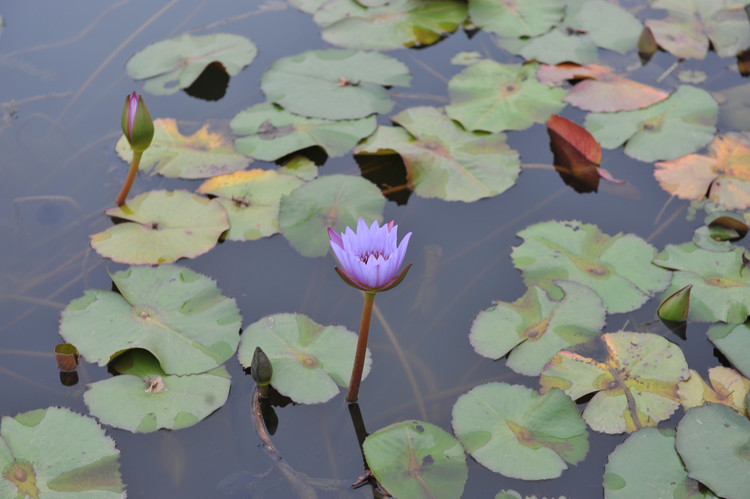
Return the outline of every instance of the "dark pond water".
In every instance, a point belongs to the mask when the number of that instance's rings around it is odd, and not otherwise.
[[[127,76],[123,68],[129,56],[149,44],[188,31],[195,33],[230,32],[250,37],[260,49],[256,61],[231,80],[224,99],[210,103],[179,93],[162,97],[145,95],[153,117],[176,117],[184,133],[199,129],[206,120],[227,120],[240,110],[265,100],[259,89],[259,77],[277,58],[325,46],[311,17],[281,2],[119,1],[81,0],[74,2],[6,2],[0,5],[6,24],[0,36],[0,162],[3,180],[0,184],[0,411],[4,416],[57,404],[87,414],[82,398],[86,383],[109,376],[105,369],[83,363],[78,385],[63,387],[51,351],[58,342],[58,313],[85,289],[110,289],[109,273],[126,267],[103,259],[88,248],[88,236],[111,225],[103,210],[112,204],[128,168],[114,153],[123,96],[142,87]],[[501,196],[469,204],[411,197],[406,205],[386,204],[385,219],[395,219],[403,232],[414,232],[406,260],[415,266],[402,286],[378,296],[376,301],[414,373],[420,402],[381,321],[373,320],[370,343],[374,358],[373,371],[361,387],[360,408],[369,432],[403,419],[423,419],[450,431],[450,411],[458,396],[483,381],[502,380],[537,387],[537,378],[520,377],[498,362],[477,356],[468,341],[469,326],[477,313],[495,300],[514,301],[526,289],[510,258],[511,248],[521,242],[514,234],[535,221],[575,219],[598,225],[604,233],[633,232],[658,247],[688,241],[703,220],[687,221],[688,203],[670,198],[653,179],[652,166],[626,157],[619,151],[604,151],[603,167],[627,185],[603,185],[598,194],[576,194],[553,170],[524,169],[517,184]],[[107,427],[121,452],[122,473],[130,497],[221,497],[235,490],[239,497],[293,497],[293,489],[259,445],[250,414],[251,381],[234,358],[226,364],[233,378],[229,402],[206,420],[186,430],[139,435]],[[249,243],[224,243],[197,259],[179,262],[216,280],[225,295],[236,297],[246,325],[274,312],[300,312],[323,324],[338,323],[357,329],[362,299],[335,276],[333,258],[302,258],[281,235]],[[353,491],[346,487],[362,473],[362,460],[343,394],[327,404],[278,408],[279,427],[272,440],[290,465],[302,474],[330,481],[340,488],[328,497],[371,497],[369,488]],[[409,106],[447,103],[446,80],[462,69],[449,63],[451,55],[463,50],[478,50],[504,63],[518,60],[497,48],[488,35],[458,32],[431,48],[389,52],[409,65],[414,75],[411,88],[395,90],[396,112]],[[470,460],[465,497],[491,497],[503,487],[529,494],[588,498],[602,496],[601,478],[606,457],[624,437],[591,433],[592,446],[586,461],[564,473],[560,479],[536,483],[503,478]],[[701,372],[717,363],[701,325],[689,325],[685,342],[654,321],[656,303],[654,299],[635,313],[608,316],[606,331],[625,329],[661,333],[684,348],[691,367]],[[509,133],[509,142],[527,164],[552,164],[546,129],[538,125],[527,131]],[[685,63],[686,68],[705,70],[710,76],[703,88],[719,91],[742,82],[727,66],[733,62],[710,55],[706,61]],[[434,281],[435,299],[419,307],[412,306],[426,277],[424,248],[438,246],[443,253]],[[633,74],[652,84],[676,59],[662,52]],[[133,193],[159,188],[196,188],[199,183],[139,176]],[[352,155],[326,162],[320,173],[360,174]],[[621,69],[638,63],[636,54],[611,60]],[[581,123],[583,114],[568,106],[563,115]],[[677,86],[674,73],[661,82],[662,89]]]

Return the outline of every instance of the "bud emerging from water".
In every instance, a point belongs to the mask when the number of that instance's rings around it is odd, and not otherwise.
[[[154,127],[153,122],[144,102],[142,96],[134,92],[126,97],[125,103],[122,111],[121,122],[123,132],[129,143],[132,151],[141,153],[148,148],[152,140],[154,133]]]

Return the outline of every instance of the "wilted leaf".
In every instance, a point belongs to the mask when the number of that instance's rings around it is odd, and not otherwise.
[[[691,370],[691,375],[689,379],[680,383],[678,392],[683,406],[687,409],[711,403],[723,404],[731,407],[741,414],[745,414],[746,404],[745,400],[750,390],[750,379],[746,378],[733,369],[721,366],[708,369],[710,387],[695,370]]]
[[[550,137],[550,145],[553,155],[555,168],[566,183],[573,186],[577,192],[584,192],[597,191],[600,177],[599,170],[599,165],[601,161],[601,147],[596,141],[585,129],[562,117],[553,114],[547,121],[547,130]]]

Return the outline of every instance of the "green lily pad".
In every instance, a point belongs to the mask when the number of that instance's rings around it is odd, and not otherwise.
[[[119,468],[119,453],[114,442],[94,419],[73,412],[67,408],[51,407],[46,409],[33,410],[13,417],[5,416],[0,422],[0,497],[11,498],[79,498],[83,497],[100,498],[126,498]]]
[[[457,400],[452,410],[452,423],[454,432],[466,449],[478,462],[491,470],[509,477],[530,480],[539,480],[559,477],[569,464],[576,464],[584,459],[588,451],[588,432],[574,402],[559,390],[552,390],[543,395],[523,386],[494,382],[475,387]]]
[[[207,252],[215,246],[219,238],[229,227],[226,211],[217,200],[212,200],[184,191],[171,191],[158,190],[144,193],[128,200],[125,205],[108,209],[105,213],[110,217],[125,220],[102,232],[90,236],[92,248],[105,257],[117,262],[131,264],[149,264],[153,265],[174,262],[180,258],[192,258]]]
[[[562,101],[568,91],[558,88],[552,88],[539,82],[536,76],[539,63],[519,64],[501,64],[491,60],[482,60],[467,67],[451,79],[448,85],[451,102],[445,109],[448,115],[462,124],[467,130],[476,131],[499,132],[507,130],[523,130],[530,127],[535,123],[545,123],[551,114],[560,112],[566,104]]]
[[[349,382],[354,361],[357,339],[357,335],[342,326],[324,326],[301,314],[290,314],[286,313],[268,316],[252,324],[244,331],[238,352],[238,359],[245,369],[250,367],[255,348],[260,346],[271,362],[273,369],[271,384],[277,391],[299,403],[310,404],[326,402],[339,393],[339,387],[347,387]],[[368,350],[364,367],[363,380],[370,371],[371,358]]]
[[[145,349],[155,355],[166,373],[181,375],[205,372],[220,365],[233,355],[239,341],[238,332],[241,326],[241,317],[234,299],[224,297],[212,279],[177,265],[164,265],[157,267],[141,266],[110,274],[118,292],[99,290],[85,290],[83,296],[72,301],[61,314],[60,333],[68,342],[76,345],[83,357],[102,366],[124,351],[135,348]]]
[[[331,227],[338,233],[343,232],[347,226],[355,227],[360,217],[366,220],[381,221],[385,200],[380,190],[373,184],[363,178],[346,175],[328,175],[313,180],[298,188],[287,196],[282,197],[279,218],[279,226],[284,236],[296,250],[304,256],[315,257],[327,255],[330,247],[327,229]]]
[[[461,445],[456,439],[444,430],[434,425],[420,421],[403,421],[380,429],[367,437],[362,447],[369,468],[381,484],[394,496],[413,499],[457,499],[461,497],[468,474],[465,454]]]
[[[534,60],[548,64],[558,64],[563,62],[570,61],[580,64],[589,64],[597,61],[598,50],[594,42],[589,38],[578,33],[570,34],[554,27],[551,31],[542,36],[529,39],[507,38],[499,37],[496,43],[502,48],[507,51],[520,56],[527,60]]]
[[[512,256],[514,266],[522,271],[526,286],[538,285],[547,291],[554,300],[562,300],[563,293],[553,281],[557,279],[574,281],[592,288],[601,296],[608,313],[628,312],[640,307],[656,292],[664,289],[670,281],[670,272],[664,271],[650,262],[656,256],[656,250],[644,240],[632,234],[610,236],[602,233],[595,225],[572,221],[549,221],[532,225],[517,234],[525,241],[513,249]]]
[[[136,80],[148,79],[144,85],[144,89],[156,95],[167,95],[189,87],[211,63],[219,63],[229,76],[235,76],[244,67],[250,64],[257,55],[257,49],[254,43],[245,37],[239,35],[223,33],[198,36],[187,34],[155,43],[138,52],[129,59],[126,65],[127,75]]]
[[[717,324],[710,327],[707,333],[709,339],[727,358],[737,370],[746,376],[750,378],[750,324],[746,323],[740,324]]]
[[[236,139],[235,144],[236,149],[254,158],[266,161],[273,161],[286,155],[311,146],[318,146],[324,149],[329,156],[336,157],[342,156],[350,152],[360,139],[370,135],[375,131],[377,124],[375,116],[354,120],[331,120],[307,118],[290,113],[270,103],[261,103],[236,114],[230,124],[234,133],[243,137]]]
[[[428,107],[417,107],[404,110],[391,119],[406,130],[381,126],[373,136],[355,149],[355,154],[368,154],[399,153],[406,167],[408,185],[419,195],[426,198],[437,197],[445,200],[469,202],[499,194],[512,186],[520,170],[520,160],[517,152],[507,147],[504,134],[476,135],[463,130],[436,108]]]
[[[622,499],[656,497],[692,498],[696,499],[716,497],[710,491],[702,490],[698,482],[690,478],[675,448],[675,431],[652,428],[644,428],[632,434],[610,454],[604,476],[605,499]]]
[[[197,192],[218,196],[218,200],[227,212],[230,226],[225,239],[238,241],[254,240],[270,236],[279,232],[278,220],[281,198],[303,184],[304,181],[293,175],[272,171],[254,169],[215,177],[207,180],[199,188]]]
[[[609,356],[603,363],[568,351],[559,352],[545,368],[540,379],[543,392],[555,388],[563,389],[568,396],[576,400],[587,394],[596,393],[587,405],[582,416],[593,430],[611,434],[635,431],[648,426],[654,426],[659,422],[668,418],[681,404],[677,384],[690,376],[685,357],[678,346],[655,334],[620,331],[601,335]]]
[[[729,407],[722,405],[709,405],[688,410],[677,427],[676,448],[686,467],[690,477],[706,485],[720,497],[732,499],[743,499],[747,497],[747,478],[750,474],[750,421]]]
[[[310,51],[276,60],[262,77],[261,87],[268,100],[280,105],[289,112],[309,117],[338,120],[362,118],[375,113],[388,113],[394,107],[385,86],[408,86],[411,76],[406,65],[394,58],[383,54],[346,49],[327,49]]]
[[[336,46],[359,49],[385,50],[416,46],[426,46],[437,42],[444,36],[455,31],[464,21],[467,15],[467,4],[460,0],[395,0],[379,7],[371,7],[352,14],[348,12],[337,21],[329,24],[322,30],[321,35],[324,40]]]
[[[605,323],[605,309],[597,293],[586,286],[571,281],[556,281],[557,285],[562,289],[565,295],[561,301],[551,300],[541,288],[533,286],[520,298],[513,303],[497,302],[477,316],[471,326],[470,341],[476,352],[488,358],[498,359],[510,352],[507,363],[508,367],[521,374],[538,375],[555,354],[566,347],[585,342],[599,335]]]
[[[139,166],[140,172],[187,179],[206,178],[243,169],[249,165],[248,158],[234,150],[231,138],[217,132],[210,132],[207,124],[188,138],[180,134],[175,118],[154,119],[154,137],[148,149],[144,151]],[[123,134],[114,146],[119,157],[129,163],[132,159],[132,150],[125,136]]]
[[[712,322],[721,321],[735,324],[744,322],[750,313],[750,272],[745,271],[742,248],[736,247],[731,251],[717,252],[702,249],[691,242],[679,245],[668,245],[654,260],[655,264],[674,271],[673,281],[664,294],[669,295],[686,286],[692,284],[688,320],[702,322]]]
[[[718,115],[718,104],[708,92],[698,88],[682,85],[667,99],[643,109],[613,113],[591,113],[586,117],[584,126],[604,148],[615,148],[627,142],[623,151],[628,155],[645,162],[672,159],[695,152],[710,142],[715,134]]]
[[[312,160],[303,155],[297,155],[285,162],[281,168],[278,169],[279,173],[290,174],[306,182],[315,179],[318,175],[318,168]]]
[[[493,0],[472,0],[469,4],[469,15],[472,22],[477,26],[487,31],[506,37],[533,37],[543,34],[562,20],[565,13],[565,3],[561,0],[511,0],[500,2]]]
[[[206,418],[226,402],[230,390],[231,377],[223,366],[204,373],[182,376],[168,375],[160,368],[158,359],[144,350],[130,350],[113,361],[113,366],[121,375],[90,384],[84,395],[84,401],[92,414],[105,424],[139,433],[147,433],[163,428],[174,430],[189,427]]]

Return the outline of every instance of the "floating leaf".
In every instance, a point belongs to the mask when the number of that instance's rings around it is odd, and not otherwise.
[[[652,246],[642,239],[632,234],[610,236],[602,233],[595,225],[572,221],[563,222],[549,221],[529,226],[518,234],[525,242],[513,249],[512,255],[514,266],[522,271],[526,286],[538,285],[549,292],[551,298],[558,300],[562,298],[562,292],[552,280],[563,279],[575,281],[594,289],[601,297],[609,313],[625,312],[637,309],[653,294],[664,289],[669,283],[670,273],[650,264],[657,252]]]
[[[588,287],[569,281],[556,281],[557,285],[564,291],[565,295],[561,301],[550,300],[544,291],[536,286],[530,287],[524,295],[513,303],[497,302],[475,318],[471,328],[470,341],[477,353],[493,359],[498,359],[510,352],[507,363],[508,367],[521,374],[538,375],[555,354],[566,347],[584,342],[599,335],[605,323],[605,311],[600,297]]]
[[[4,416],[0,422],[0,496],[8,498],[43,498],[47,497],[62,498],[96,497],[104,499],[126,497],[119,469],[119,453],[113,441],[93,418],[77,414],[66,408],[52,407],[25,412],[14,417]]]
[[[76,344],[83,357],[102,366],[124,351],[135,348],[145,349],[155,355],[166,373],[181,375],[205,372],[220,365],[233,355],[239,341],[238,332],[241,326],[241,318],[234,299],[224,297],[212,279],[177,265],[164,265],[154,268],[145,266],[133,267],[110,275],[119,293],[101,290],[85,290],[83,296],[72,301],[61,314],[60,333],[68,342]]]
[[[462,51],[452,56],[450,61],[452,65],[456,65],[467,66],[483,59],[482,53],[475,51]]]
[[[144,193],[128,200],[125,205],[108,209],[105,213],[110,217],[125,220],[104,231],[91,236],[91,246],[101,255],[119,263],[138,264],[152,264],[171,263],[181,258],[192,258],[207,252],[216,245],[219,236],[229,228],[226,212],[219,202],[184,191],[169,191],[159,190]]]
[[[189,87],[211,63],[219,63],[224,71],[231,76],[235,75],[244,67],[250,64],[257,55],[257,48],[248,38],[239,35],[223,33],[198,36],[187,34],[155,43],[138,52],[129,59],[126,65],[126,70],[129,76],[136,80],[148,79],[144,85],[144,89],[156,95],[170,94]]]
[[[396,59],[383,54],[346,49],[329,49],[310,51],[276,60],[262,77],[261,88],[269,101],[277,103],[290,112],[309,117],[329,119],[353,119],[362,118],[374,113],[387,113],[394,107],[385,86],[408,86],[411,76],[406,65]]]
[[[736,369],[746,376],[750,378],[750,324],[746,323],[740,324],[717,324],[710,327],[707,333],[709,339],[717,348],[732,364]]]
[[[572,185],[577,192],[597,192],[600,177],[599,166],[601,159],[601,147],[596,141],[585,129],[565,118],[552,114],[547,122],[547,129],[550,139],[550,145],[553,155],[555,168],[567,184]]]
[[[496,494],[494,499],[538,499],[536,495],[527,496],[523,496],[515,490],[502,489],[501,491]],[[565,496],[561,496],[558,498],[553,497],[548,499],[567,499]]]
[[[585,128],[606,148],[615,148],[627,142],[624,151],[627,155],[645,162],[675,158],[696,151],[710,142],[714,135],[718,112],[718,104],[705,90],[683,85],[665,100],[644,109],[614,113],[590,113],[585,119]]]
[[[549,64],[557,64],[563,62],[570,61],[581,64],[591,63],[597,61],[598,49],[592,40],[575,30],[570,33],[563,26],[563,30],[554,28],[544,35],[529,39],[507,38],[498,38],[497,43],[500,47],[507,51],[520,56],[527,60],[534,60]]]
[[[435,107],[417,107],[404,110],[391,119],[409,132],[381,126],[375,135],[355,149],[356,154],[379,154],[397,152],[406,165],[408,185],[419,195],[426,198],[437,197],[445,200],[469,202],[499,194],[512,186],[520,170],[518,153],[508,147],[503,134],[477,135],[464,131]]]
[[[477,386],[459,398],[453,407],[452,422],[454,432],[469,453],[480,463],[491,470],[509,477],[530,480],[550,479],[560,476],[569,464],[576,464],[584,459],[588,451],[588,431],[574,403],[559,390],[552,390],[543,395],[523,386],[496,382]]]
[[[732,323],[743,323],[748,316],[750,309],[750,272],[744,272],[743,251],[740,247],[727,252],[717,252],[704,250],[691,243],[679,245],[668,245],[654,261],[655,264],[674,271],[672,282],[665,294],[669,295],[686,286],[692,284],[688,319],[700,322],[713,322],[720,321]]]
[[[665,498],[669,497],[680,498],[711,498],[716,497],[709,491],[701,490],[700,484],[689,477],[675,448],[675,430],[661,430],[654,428],[644,428],[632,434],[611,453],[605,467],[604,488],[606,499],[623,499],[656,497]]]
[[[394,496],[415,499],[457,499],[461,497],[468,474],[465,454],[459,442],[447,432],[437,426],[420,421],[405,421],[390,425],[368,435],[362,447],[369,468],[381,484]]]
[[[298,155],[285,162],[281,168],[279,168],[279,172],[296,176],[298,178],[304,181],[309,181],[315,179],[318,175],[318,168],[312,160],[302,155]]]
[[[602,335],[609,357],[603,362],[566,351],[559,352],[545,368],[540,379],[543,392],[555,388],[563,389],[567,395],[576,400],[587,394],[596,393],[587,405],[582,416],[592,429],[605,433],[633,432],[643,427],[654,426],[659,422],[668,418],[679,406],[678,383],[688,378],[690,374],[683,354],[678,346],[655,334],[619,331]]]
[[[235,144],[236,149],[254,158],[266,161],[273,161],[286,155],[311,146],[320,146],[329,156],[336,157],[342,156],[350,152],[360,139],[370,135],[375,131],[377,124],[375,116],[354,120],[341,120],[337,121],[308,118],[292,114],[270,103],[260,103],[235,115],[230,124],[234,133],[243,137],[236,139]]]
[[[676,439],[676,448],[688,471],[690,477],[706,485],[720,497],[732,499],[743,499],[747,497],[747,478],[750,474],[750,420],[728,407],[721,404],[689,409],[678,425]]]
[[[347,226],[355,227],[360,216],[368,221],[381,221],[385,199],[377,187],[365,179],[348,175],[328,175],[313,180],[298,188],[287,196],[282,197],[279,218],[279,226],[284,236],[296,250],[305,256],[316,257],[326,255],[330,247],[327,229],[331,227],[338,233],[343,232]]]
[[[708,76],[705,72],[698,70],[683,70],[678,73],[678,78],[680,82],[690,84],[700,84],[706,81]]]
[[[719,124],[719,128],[726,130],[750,130],[750,83],[744,83],[713,94],[720,104]]]
[[[695,370],[691,370],[691,375],[689,379],[680,383],[679,388],[679,393],[683,407],[687,409],[711,403],[723,404],[731,407],[741,414],[745,414],[746,404],[745,400],[750,390],[750,380],[746,378],[733,369],[721,366],[708,369],[710,387]]]
[[[472,22],[477,26],[487,31],[506,37],[531,37],[543,34],[562,20],[565,12],[565,3],[561,0],[509,0],[501,2],[493,0],[472,0],[469,4],[469,15]]]
[[[523,130],[537,123],[544,123],[551,114],[559,112],[565,105],[562,100],[567,92],[560,88],[551,88],[539,82],[536,77],[538,63],[518,64],[501,64],[491,60],[482,60],[469,66],[451,79],[448,85],[451,100],[451,104],[445,108],[448,115],[459,122],[468,130],[477,131],[500,132],[506,130]]]
[[[250,163],[248,159],[234,150],[231,139],[220,133],[208,131],[209,125],[206,125],[189,137],[180,134],[175,118],[154,119],[154,137],[148,149],[143,153],[139,166],[140,172],[187,179],[206,178],[243,169]],[[132,159],[132,151],[127,140],[123,134],[118,141],[115,148],[120,158],[129,163]]]
[[[690,302],[690,294],[692,287],[691,283],[670,295],[662,301],[657,310],[658,317],[663,320],[676,322],[686,320],[688,315]]]
[[[163,428],[174,430],[189,427],[206,418],[226,402],[230,387],[230,375],[223,366],[204,373],[182,376],[168,375],[160,368],[158,359],[144,350],[130,350],[112,362],[120,375],[90,384],[84,395],[84,401],[92,414],[105,424],[139,433],[148,433]]]
[[[255,348],[259,345],[273,364],[273,375],[271,384],[277,391],[299,403],[310,404],[325,402],[339,393],[339,386],[344,387],[348,386],[353,365],[357,339],[357,335],[342,326],[323,326],[301,314],[275,314],[264,318],[248,326],[243,334],[238,353],[238,359],[245,369],[250,367]],[[364,370],[363,379],[370,371],[371,359],[368,349]]]
[[[657,162],[654,175],[664,190],[680,198],[697,200],[708,199],[731,210],[750,208],[750,171],[747,166],[750,161],[750,132],[729,133],[716,136],[709,146],[707,154],[689,154],[671,161]]]
[[[281,198],[290,193],[305,182],[295,176],[274,171],[254,169],[215,177],[207,180],[199,188],[197,192],[218,196],[218,200],[227,212],[230,227],[225,237],[230,240],[254,240],[272,235],[279,232],[278,220]]]
[[[731,57],[750,46],[750,24],[743,8],[745,2],[738,0],[656,0],[651,3],[650,8],[668,10],[668,16],[663,19],[648,19],[645,23],[651,30],[656,41],[663,49],[678,57],[704,59],[709,47],[709,42],[720,57]]]

